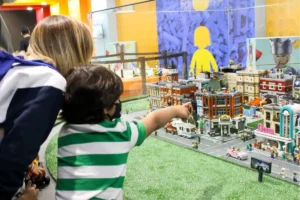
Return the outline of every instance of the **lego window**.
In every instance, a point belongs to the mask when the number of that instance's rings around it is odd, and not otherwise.
[[[280,82],[278,85],[278,90],[280,90],[281,92],[282,88],[282,84]]]
[[[225,105],[226,103],[225,98],[218,98],[217,101],[217,105]]]
[[[279,134],[280,128],[279,124],[275,124],[275,133],[278,134]]]
[[[269,84],[269,89],[271,90],[275,90],[276,88],[276,84],[271,82]]]
[[[240,98],[241,97],[236,97],[234,101],[235,101],[235,105],[240,104],[241,103]]]
[[[271,126],[269,122],[266,122],[266,128],[270,128],[270,126]]]
[[[270,120],[271,115],[270,112],[266,112],[266,120]]]

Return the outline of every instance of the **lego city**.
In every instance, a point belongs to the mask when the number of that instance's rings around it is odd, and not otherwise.
[[[229,66],[224,67],[218,72],[202,71],[186,80],[180,80],[174,64],[165,67],[166,80],[161,80],[155,83],[147,83],[150,105],[152,110],[168,106],[175,105],[191,101],[194,108],[194,113],[191,120],[183,121],[176,119],[168,124],[161,130],[156,133],[157,137],[163,138],[180,145],[189,146],[202,152],[226,159],[239,164],[250,167],[250,158],[255,157],[272,164],[272,175],[283,178],[281,169],[285,169],[284,179],[297,183],[297,173],[300,169],[300,154],[299,150],[300,140],[300,118],[299,75],[283,69],[278,66],[269,70],[259,70],[251,64],[245,69],[240,69],[240,65],[236,65],[234,61],[230,61]],[[270,39],[273,54],[279,52],[289,54],[292,44],[289,39]]]

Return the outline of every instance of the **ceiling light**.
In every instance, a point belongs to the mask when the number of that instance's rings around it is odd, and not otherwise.
[[[32,11],[34,9],[31,7],[27,7],[28,12],[29,11]]]
[[[45,6],[46,4],[47,6],[47,2],[41,2],[41,5]]]

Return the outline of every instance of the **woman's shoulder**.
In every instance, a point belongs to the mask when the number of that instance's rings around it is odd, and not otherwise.
[[[17,66],[10,69],[1,82],[12,82],[18,88],[44,87],[50,86],[59,89],[63,91],[65,90],[66,82],[65,78],[57,71],[48,67],[44,66]]]

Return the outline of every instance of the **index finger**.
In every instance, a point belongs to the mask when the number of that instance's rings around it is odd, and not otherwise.
[[[185,107],[187,107],[191,105],[191,102],[188,102],[182,105]]]

